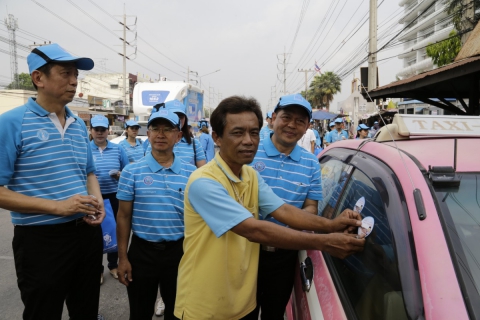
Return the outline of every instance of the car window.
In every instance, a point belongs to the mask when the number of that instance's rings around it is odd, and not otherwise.
[[[343,186],[345,180],[348,176],[348,172],[351,167],[340,161],[334,158],[326,157],[321,160],[321,172],[322,186],[323,200],[318,201],[318,213],[328,218],[332,217],[333,211]]]
[[[444,222],[444,226],[448,239],[452,246],[451,253],[452,258],[456,265],[460,284],[464,291],[464,295],[469,297],[467,303],[471,305],[471,314],[480,314],[480,203],[480,174],[476,173],[459,173],[460,183],[458,187],[435,186],[435,193],[442,217]]]
[[[349,257],[343,260],[332,258],[334,267],[346,295],[358,319],[408,319],[405,310],[400,277],[398,271],[398,262],[395,252],[392,234],[380,193],[369,178],[359,170],[354,170],[346,185],[334,212],[334,217],[338,216],[344,209],[355,209],[361,213],[363,218],[369,216],[374,218],[374,227],[372,232],[367,238],[366,244],[363,252]],[[336,189],[343,188],[339,184]],[[340,184],[345,184],[344,178]]]

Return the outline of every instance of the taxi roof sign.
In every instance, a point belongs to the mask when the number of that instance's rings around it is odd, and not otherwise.
[[[395,114],[393,122],[379,130],[375,137],[375,141],[381,141],[402,140],[417,137],[448,136],[450,137],[457,136],[467,137],[465,136],[480,137],[480,116],[449,116],[427,115],[415,115]]]

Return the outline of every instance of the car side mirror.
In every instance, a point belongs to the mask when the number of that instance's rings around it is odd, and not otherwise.
[[[313,265],[312,261],[310,257],[308,257],[304,260],[305,261],[300,263],[300,274],[302,281],[303,292],[304,291],[309,292],[310,289],[312,284],[314,271],[313,270]]]

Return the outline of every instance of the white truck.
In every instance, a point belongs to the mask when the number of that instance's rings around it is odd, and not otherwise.
[[[160,81],[153,83],[137,83],[134,88],[133,93],[133,110],[137,121],[142,124],[147,122],[153,108],[156,104],[177,99],[185,104],[187,113],[188,123],[194,127],[197,125],[198,121],[202,119],[204,115],[203,110],[203,90],[196,86],[179,81]]]

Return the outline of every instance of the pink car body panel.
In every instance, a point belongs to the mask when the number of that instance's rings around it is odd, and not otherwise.
[[[371,155],[387,164],[395,173],[403,188],[410,217],[420,276],[425,316],[426,319],[469,319],[468,315],[449,252],[437,211],[429,189],[424,177],[415,163],[404,152],[400,155],[393,142],[367,142],[362,146],[361,151]],[[428,170],[428,166],[454,166],[454,139],[415,139],[396,142],[398,148],[412,155]],[[346,319],[345,315],[321,252],[309,251],[307,255],[314,259],[314,285],[318,291],[326,290],[317,294],[325,319]],[[480,172],[480,149],[471,147],[480,145],[480,139],[457,139],[457,171]],[[415,188],[421,191],[427,218],[421,221],[418,216],[413,194]],[[364,140],[348,140],[337,142],[324,150],[321,155],[333,148],[357,149]],[[337,318],[330,318],[330,314],[323,312],[329,308],[342,310],[343,317],[336,313]],[[295,295],[305,295],[300,286],[300,292],[295,288]],[[334,299],[319,299],[324,296],[336,298]],[[316,259],[317,255],[323,259]],[[328,280],[329,285],[324,285]]]

